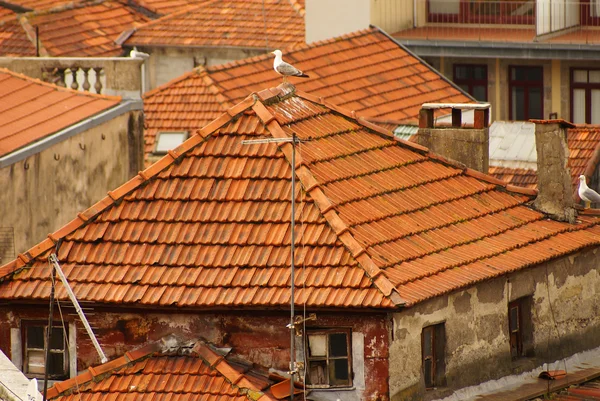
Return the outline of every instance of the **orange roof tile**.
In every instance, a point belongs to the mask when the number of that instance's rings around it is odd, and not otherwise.
[[[568,165],[570,169],[574,193],[577,197],[577,190],[579,183],[579,176],[583,174],[588,176],[588,179],[592,177],[600,161],[600,125],[578,125],[574,128],[569,128],[567,132],[567,136],[569,151],[569,156]],[[507,167],[490,166],[489,173],[497,178],[514,185],[529,188],[537,188],[537,172],[532,169],[513,168]]]
[[[400,121],[417,121],[420,105],[425,102],[450,102],[467,103],[473,100],[378,29],[373,28],[326,41],[297,47],[284,55],[285,59],[309,74],[311,78],[305,80],[292,79],[298,87],[337,105],[354,110],[358,116]],[[273,57],[266,55],[215,67],[199,68],[146,94],[144,104],[147,127],[145,134],[147,154],[153,152],[156,131],[197,129],[215,118],[228,107],[244,98],[253,91],[278,84],[282,79],[272,69]]]
[[[119,103],[121,98],[98,95],[75,91],[50,84],[15,73],[0,67],[0,157],[20,148],[86,119]]]
[[[199,5],[188,7],[137,28],[135,32],[127,39],[126,44],[132,46],[161,46],[224,47],[270,49],[281,48],[304,42],[305,33],[304,22],[304,10],[293,5],[291,1],[271,0],[206,0]]]
[[[135,0],[135,4],[136,3],[145,8],[157,14],[162,15],[166,15],[171,13],[180,11],[181,9],[186,8],[192,5],[204,2],[207,0]]]
[[[241,140],[259,138],[289,138],[294,132],[303,142],[297,146],[297,175],[302,188],[297,193],[297,288],[295,302],[313,308],[393,308],[405,302],[409,305],[485,280],[600,244],[600,219],[585,215],[575,224],[557,222],[528,207],[533,192],[503,185],[497,180],[430,153],[426,148],[394,137],[381,128],[311,95],[295,91],[292,85],[283,85],[251,95],[202,129],[176,149],[54,233],[48,239],[0,269],[6,280],[0,289],[0,299],[46,300],[50,290],[48,266],[44,259],[59,238],[64,238],[58,256],[78,299],[100,303],[208,308],[286,307],[289,301],[290,143],[244,146]],[[67,298],[64,289],[57,289],[58,298]]]
[[[35,46],[29,39],[25,31],[18,20],[16,14],[5,15],[0,22],[0,55],[10,57],[19,57],[36,56],[36,51]]]
[[[148,21],[147,17],[128,6],[115,1],[68,3],[61,6],[48,9],[20,14],[18,18],[24,35],[28,32],[30,42],[25,49],[30,49],[35,40],[34,26],[38,26],[41,45],[41,53],[51,56],[81,56],[85,57],[100,56],[120,56],[123,52],[122,48],[115,43],[115,39],[124,31]],[[0,55],[7,55],[3,47],[0,47]]]
[[[244,364],[238,357],[235,362],[229,360],[210,345],[199,341],[173,351],[161,346],[160,342],[154,343],[113,360],[102,365],[90,368],[82,374],[62,382],[57,383],[48,390],[48,399],[60,401],[77,401],[84,400],[107,401],[116,399],[120,396],[135,399],[143,399],[147,397],[165,399],[178,399],[184,394],[186,400],[197,400],[218,399],[222,401],[275,401],[268,388],[273,382],[268,379],[266,372],[258,372],[249,364]]]
[[[4,0],[8,3],[26,8],[37,11],[61,6],[68,3],[73,3],[73,0]],[[86,0],[79,0],[80,2]]]

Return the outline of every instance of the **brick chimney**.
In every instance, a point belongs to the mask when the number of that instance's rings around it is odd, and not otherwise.
[[[536,147],[537,153],[538,195],[533,204],[536,209],[557,219],[563,221],[575,222],[576,215],[574,207],[573,190],[570,170],[568,166],[569,149],[567,143],[567,129],[576,126],[563,120],[529,120],[535,124]]]
[[[422,105],[419,116],[419,130],[416,136],[416,142],[445,157],[459,162],[471,168],[487,174],[489,165],[489,118],[490,104],[447,104],[427,103]],[[434,113],[435,109],[446,109],[451,107],[452,113],[452,126],[441,126],[435,127]],[[474,115],[473,127],[462,127],[462,110],[473,110]]]

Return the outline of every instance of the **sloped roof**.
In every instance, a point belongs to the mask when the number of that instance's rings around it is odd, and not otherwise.
[[[587,176],[589,180],[594,174],[600,160],[600,125],[578,125],[574,128],[568,128],[567,133],[567,139],[569,150],[569,156],[568,165],[570,169],[574,193],[577,197],[577,189],[579,184],[578,177],[583,174]],[[503,166],[501,161],[497,160],[490,160],[490,164],[495,163],[494,167],[490,166],[489,173],[499,179],[509,182],[511,184],[531,188],[537,188],[537,173],[535,169],[516,168],[508,166]],[[508,136],[509,141],[503,141],[510,144],[506,150],[509,154],[515,148],[514,152],[521,154],[528,153],[533,155],[533,160],[536,160],[535,143],[535,135],[529,135],[529,139],[517,140],[512,136]],[[518,128],[520,138],[527,136]],[[517,161],[523,160],[516,154],[514,159]],[[490,137],[490,148],[492,144],[492,140]]]
[[[250,371],[251,365],[243,365],[239,363],[232,363],[214,348],[202,342],[192,343],[188,349],[182,348],[171,351],[157,342],[131,352],[126,352],[123,356],[101,365],[89,368],[83,374],[56,384],[48,390],[48,399],[60,401],[112,401],[124,396],[127,400],[166,399],[174,401],[216,400],[223,401],[274,401],[275,397],[270,393],[269,388],[272,382],[265,376],[261,376]]]
[[[17,18],[16,14],[5,14],[0,22],[0,56],[19,57],[36,56],[36,49],[34,43],[31,42],[26,34]]]
[[[207,1],[205,0],[135,0],[135,3],[157,14],[162,15],[166,15],[175,12],[177,12],[192,5]]]
[[[326,101],[354,111],[358,116],[400,121],[417,121],[421,104],[425,102],[474,102],[471,98],[378,29],[372,28],[325,41],[301,46],[284,54],[284,59],[311,75],[309,79],[292,79],[297,87],[322,98]],[[282,78],[272,70],[273,57],[265,55],[214,67],[198,68],[146,94],[144,104],[147,128],[145,134],[147,154],[153,152],[156,132],[176,129],[191,131],[203,126],[253,91],[279,84]]]
[[[147,169],[12,262],[0,268],[0,277],[8,275],[0,291],[0,299],[46,300],[50,291],[48,267],[45,258],[60,238],[64,238],[58,256],[78,299],[105,303],[205,308],[286,307],[289,301],[290,143],[244,146],[241,140],[260,138],[288,138],[294,133],[304,141],[297,147],[297,173],[302,189],[298,191],[296,304],[312,307],[347,308],[393,308],[404,303],[410,305],[485,280],[600,244],[600,219],[581,214],[577,224],[555,222],[527,206],[535,191],[512,187],[491,177],[446,160],[413,143],[398,140],[382,128],[311,95],[296,91],[288,84],[249,96]],[[66,298],[64,289],[58,288],[57,297]]]
[[[126,45],[135,46],[224,47],[268,49],[281,48],[304,42],[305,35],[304,18],[304,9],[294,0],[207,0],[195,6],[188,7],[158,19],[138,28],[126,41]]]
[[[148,21],[148,17],[129,6],[118,1],[91,1],[87,2],[72,2],[53,7],[17,15],[18,26],[12,23],[11,29],[14,33],[9,39],[22,41],[23,37],[28,38],[29,43],[12,42],[10,49],[0,46],[0,55],[30,55],[32,47],[35,53],[35,26],[39,27],[40,51],[41,56],[75,56],[82,57],[105,56],[120,56],[123,52],[121,46],[115,43],[115,39],[124,31]],[[24,49],[14,49],[18,43],[22,45]],[[19,28],[23,32],[19,34],[15,33]]]
[[[50,84],[5,69],[0,67],[0,157],[8,154],[20,148],[86,119],[98,113],[120,104],[120,98],[75,91]]]

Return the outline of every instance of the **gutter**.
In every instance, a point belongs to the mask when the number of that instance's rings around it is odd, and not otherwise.
[[[143,102],[140,100],[125,100],[118,105],[106,111],[102,112],[68,127],[55,133],[49,135],[37,141],[12,152],[0,158],[0,168],[6,167],[43,151],[54,145],[90,129],[98,126],[117,117],[129,112],[143,110]]]

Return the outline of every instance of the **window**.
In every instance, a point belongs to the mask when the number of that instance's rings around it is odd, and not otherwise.
[[[487,65],[470,65],[456,64],[454,67],[454,82],[460,87],[479,101],[487,101]]]
[[[543,68],[535,66],[534,67],[526,66],[511,66],[509,69],[509,112],[509,120],[525,121],[531,119],[543,119]]]
[[[156,144],[154,154],[166,154],[170,150],[175,148],[185,141],[188,136],[188,132],[158,132],[156,136]]]
[[[573,123],[600,124],[600,70],[594,69],[571,69],[571,119]]]
[[[325,330],[314,330],[308,331],[306,339],[307,367],[307,378],[308,384],[312,387],[320,388],[339,387],[348,387],[352,385],[351,359],[351,331],[348,329],[327,329]]]
[[[24,373],[34,376],[43,376],[45,372],[45,367],[44,363],[47,326],[40,323],[23,323],[22,327],[24,335]],[[68,362],[66,341],[62,327],[53,327],[50,343],[50,351],[48,367],[48,377],[54,379],[64,379],[68,378]]]
[[[444,22],[486,24],[535,24],[535,0],[428,0],[428,22]]]
[[[510,352],[513,359],[525,356],[530,356],[533,354],[532,337],[531,306],[531,297],[525,297],[509,303],[508,311]]]
[[[423,328],[422,333],[422,362],[424,378],[426,388],[440,387],[445,385],[445,324],[441,323]]]
[[[580,3],[580,17],[581,25],[598,26],[600,22],[600,0],[582,0]]]

